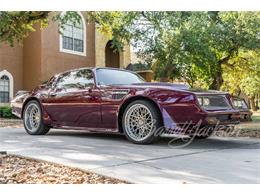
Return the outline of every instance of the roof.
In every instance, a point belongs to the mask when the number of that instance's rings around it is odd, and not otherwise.
[[[60,73],[58,73],[54,76],[59,76],[59,75],[74,71],[77,71],[86,69],[90,69],[96,71],[94,70],[101,69],[111,69],[109,70],[113,69],[111,70],[125,71],[134,73],[136,73],[130,70],[118,68],[108,67],[81,67],[83,68],[79,68],[67,70]]]

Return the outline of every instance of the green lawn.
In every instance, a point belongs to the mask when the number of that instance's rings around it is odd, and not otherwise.
[[[253,114],[252,119],[254,122],[260,122],[260,116],[258,115],[259,116],[254,116]]]

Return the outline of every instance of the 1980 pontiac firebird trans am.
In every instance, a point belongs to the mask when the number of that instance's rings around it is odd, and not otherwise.
[[[24,125],[26,132],[32,135],[43,135],[47,133],[50,128],[77,129],[98,132],[112,132],[123,133],[131,142],[139,144],[146,144],[151,143],[159,137],[161,133],[174,132],[174,129],[181,129],[188,124],[189,128],[185,129],[185,133],[200,138],[205,138],[209,136],[215,128],[208,128],[211,130],[205,134],[197,134],[194,129],[223,125],[227,126],[238,123],[239,112],[234,109],[229,94],[224,92],[210,91],[205,92],[192,90],[183,85],[164,83],[146,83],[140,76],[133,72],[119,69],[107,68],[83,68],[65,72],[54,76],[50,80],[34,89],[32,92],[19,92],[11,103],[13,114],[23,119]]]

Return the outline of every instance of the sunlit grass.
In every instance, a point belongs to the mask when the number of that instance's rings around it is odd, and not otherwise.
[[[252,119],[254,122],[260,122],[260,116],[254,116],[253,114]]]

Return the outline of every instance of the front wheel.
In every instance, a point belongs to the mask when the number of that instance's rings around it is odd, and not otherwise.
[[[160,115],[158,109],[151,103],[147,101],[143,100],[138,100],[129,104],[126,109],[123,115],[122,126],[124,133],[128,139],[132,142],[136,144],[149,144],[155,141],[159,136],[158,130],[159,132],[160,128],[162,128]]]
[[[33,100],[31,101],[30,101],[26,104],[23,117],[23,121],[26,132],[31,135],[43,135],[47,134],[50,128],[43,123],[42,112],[41,107],[38,101],[34,100]]]

